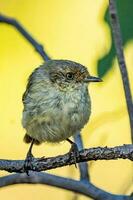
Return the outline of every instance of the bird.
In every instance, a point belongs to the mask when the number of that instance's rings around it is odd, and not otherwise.
[[[65,140],[72,144],[71,152],[75,149],[76,145],[73,141],[70,140],[70,137],[73,136],[82,130],[82,129],[88,121],[90,117],[91,111],[91,102],[88,87],[89,82],[101,82],[101,79],[90,75],[86,67],[76,62],[68,60],[51,60],[53,59],[47,61],[43,64],[38,67],[33,71],[29,77],[27,85],[26,90],[23,95],[22,99],[23,103],[22,125],[26,132],[24,138],[24,142],[31,143],[25,162],[25,168],[28,175],[28,166],[32,157],[32,150],[33,144],[40,144],[44,142],[53,143],[59,143]]]

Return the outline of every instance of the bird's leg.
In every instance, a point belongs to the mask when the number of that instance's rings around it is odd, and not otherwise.
[[[74,159],[76,169],[77,167],[77,162],[76,164],[77,159],[75,159],[79,156],[79,152],[77,144],[72,141],[69,139],[66,140],[71,144],[70,152],[69,150],[70,158],[73,157]]]
[[[26,158],[24,162],[24,169],[28,176],[29,176],[29,169],[31,169],[31,162],[34,156],[33,156],[32,152],[32,148],[34,143],[34,138],[31,143],[30,147],[27,153]]]

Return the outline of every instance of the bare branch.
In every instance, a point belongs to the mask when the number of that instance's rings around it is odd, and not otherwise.
[[[128,74],[126,67],[126,65],[123,50],[123,45],[121,33],[119,20],[118,16],[117,11],[115,0],[109,0],[109,6],[110,18],[114,40],[117,56],[119,64],[119,66],[123,83],[124,90],[125,94],[127,107],[130,121],[131,134],[132,144],[133,142],[133,106],[131,92],[129,81]]]
[[[46,52],[45,51],[42,45],[37,42],[31,35],[31,34],[28,33],[19,22],[12,18],[10,18],[0,14],[0,22],[2,23],[6,23],[15,27],[28,41],[35,49],[43,59],[43,60],[48,61],[46,60],[50,60],[50,58]]]
[[[108,160],[121,158],[124,159],[128,159],[132,161],[133,161],[133,145],[125,145],[121,146],[117,146],[113,148],[101,147],[99,147],[81,150],[79,153],[81,154],[75,159],[77,159],[77,163],[81,162],[85,162],[91,160]],[[75,160],[74,157],[71,157],[70,159],[70,155],[68,152],[67,154],[54,157],[44,158],[33,158],[30,165],[29,170],[36,171],[38,172],[52,169],[69,165],[75,164]],[[23,164],[24,166],[24,161],[22,160],[10,160],[0,159],[0,170],[4,170],[10,172],[16,172],[23,173],[24,171]]]
[[[132,196],[120,195],[115,195],[107,192],[95,186],[91,183],[84,183],[84,182],[71,179],[57,176],[45,173],[38,172],[30,172],[30,176],[28,176],[25,174],[16,174],[10,175],[3,177],[0,178],[0,187],[9,186],[9,185],[18,184],[28,183],[31,184],[44,184],[57,187],[71,191],[84,195],[88,197],[88,196],[96,200],[133,200],[133,198]]]

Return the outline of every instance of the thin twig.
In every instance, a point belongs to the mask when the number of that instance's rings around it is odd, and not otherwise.
[[[42,45],[37,42],[31,35],[31,34],[28,33],[19,22],[12,18],[7,17],[1,14],[0,15],[0,21],[1,23],[5,23],[13,26],[21,33],[21,36],[22,34],[27,41],[28,39],[28,41],[35,49],[43,59],[43,60],[48,61],[46,60],[50,60],[50,58],[44,49]]]
[[[16,174],[10,175],[3,177],[0,178],[0,187],[3,187],[15,184],[22,184],[26,183],[33,184],[44,184],[48,185],[53,186],[71,191],[84,195],[88,197],[88,196],[96,200],[133,200],[133,198],[132,196],[120,195],[115,195],[107,192],[95,186],[91,183],[85,183],[81,181],[74,180],[69,178],[60,177],[53,175],[45,173],[37,172],[39,173],[34,172],[30,172],[30,176],[28,176],[24,173],[25,174]]]
[[[79,156],[76,157],[77,163],[82,162],[84,162],[92,160],[96,161],[97,160],[108,160],[115,159],[115,160],[119,158],[124,159],[128,159],[132,161],[133,161],[133,145],[125,145],[121,146],[117,146],[112,148],[103,147],[99,147],[81,150],[79,153]],[[69,165],[75,164],[75,160],[73,156],[70,157],[70,153],[67,153],[67,154],[54,157],[44,158],[33,158],[30,164],[29,169],[30,170],[38,172],[48,170],[57,168]],[[25,172],[24,167],[24,160],[12,160],[0,159],[0,170],[4,170],[10,172],[17,172],[21,173]]]
[[[131,132],[131,138],[133,144],[133,105],[132,101],[131,90],[129,82],[128,74],[125,61],[123,50],[123,45],[121,33],[119,20],[117,12],[116,4],[115,0],[109,0],[109,8],[110,18],[114,40],[117,56],[119,64],[119,66],[123,83],[124,90],[125,94],[126,102],[129,116]]]

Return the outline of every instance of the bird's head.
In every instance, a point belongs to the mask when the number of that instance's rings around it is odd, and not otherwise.
[[[86,86],[91,82],[100,82],[102,81],[100,78],[96,77],[90,75],[86,67],[78,63],[72,61],[66,60],[51,60],[47,62],[47,67],[49,75],[49,78],[52,83],[61,90],[65,91],[70,90],[78,89],[82,86],[84,85]]]

